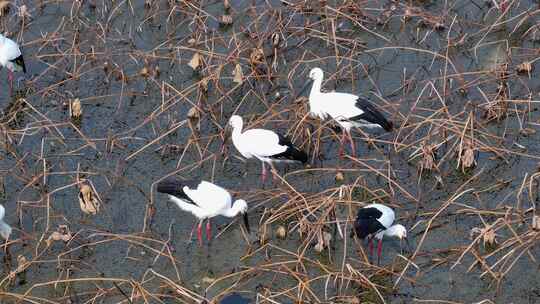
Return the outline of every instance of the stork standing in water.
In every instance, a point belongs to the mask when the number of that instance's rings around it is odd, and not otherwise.
[[[321,68],[313,68],[309,74],[309,79],[299,93],[303,93],[308,86],[313,82],[309,96],[310,114],[323,120],[329,117],[333,119],[339,124],[343,131],[340,143],[340,155],[343,155],[343,147],[346,140],[346,136],[348,136],[351,146],[353,157],[356,154],[355,145],[350,132],[352,127],[382,128],[389,133],[393,128],[393,124],[385,118],[383,114],[378,110],[366,99],[352,94],[336,92],[323,93],[321,90],[324,74]]]
[[[211,239],[211,229],[210,218],[220,215],[228,217],[234,217],[240,213],[243,215],[245,227],[249,233],[249,225],[247,213],[248,206],[245,200],[237,200],[232,203],[232,198],[229,192],[223,188],[207,181],[193,180],[181,180],[173,177],[169,177],[161,181],[157,185],[157,191],[161,193],[165,193],[169,195],[169,199],[177,205],[181,209],[191,213],[200,220],[197,229],[197,234],[200,246],[202,243],[202,224],[204,220],[207,220],[206,228],[207,240]]]
[[[274,131],[263,129],[252,129],[242,132],[243,126],[243,121],[241,117],[237,115],[233,115],[229,121],[229,125],[233,128],[232,135],[232,141],[237,150],[247,159],[255,157],[261,161],[262,165],[261,179],[264,182],[266,175],[265,162],[271,166],[273,173],[275,173],[273,162],[299,162],[306,163],[308,158],[306,153],[295,147],[289,139]]]
[[[358,210],[357,216],[354,224],[354,228],[357,236],[361,239],[368,237],[370,256],[373,256],[373,238],[378,239],[377,257],[378,255],[378,264],[380,264],[380,259],[382,251],[382,240],[384,236],[393,237],[399,237],[401,246],[401,240],[405,240],[408,245],[406,228],[400,224],[393,224],[395,219],[395,212],[390,208],[381,204],[370,204]]]
[[[1,34],[0,35],[0,65],[8,69],[8,76],[10,91],[10,96],[13,86],[13,72],[17,72],[21,71],[26,73],[26,69],[24,60],[21,52],[17,43]]]

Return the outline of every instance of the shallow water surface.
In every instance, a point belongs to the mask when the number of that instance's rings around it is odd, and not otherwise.
[[[3,301],[7,303],[165,303],[217,301],[234,290],[253,303],[349,303],[368,302],[407,303],[471,303],[485,300],[497,303],[540,303],[539,232],[531,228],[538,192],[536,181],[539,160],[538,105],[540,84],[534,67],[538,54],[538,2],[513,1],[505,15],[489,1],[254,1],[229,1],[232,9],[225,14],[223,1],[91,1],[25,2],[28,17],[22,18],[18,1],[2,18],[2,30],[21,44],[29,72],[17,85],[19,100],[2,90],[2,153],[0,157],[3,206],[14,231],[4,251]],[[375,129],[355,132],[357,158],[338,158],[339,130],[307,117],[307,95],[294,99],[311,68],[318,66],[325,71],[324,89],[360,93],[371,99],[398,128],[389,134]],[[167,197],[152,190],[154,183],[168,174],[214,181],[249,202],[253,231],[247,235],[239,219],[213,218],[215,239],[201,247],[188,237],[197,220],[167,201]],[[227,120],[233,113],[242,115],[246,126],[273,128],[283,132],[310,155],[310,165],[277,166],[283,182],[261,184],[259,162],[241,159],[229,141],[221,154]],[[363,243],[351,237],[351,224],[358,207],[374,201],[394,206],[400,223],[408,227],[412,250],[401,255],[398,240],[386,239],[380,269],[368,263],[362,254]],[[101,208],[96,215],[84,215],[78,204],[78,183],[85,179],[97,192]],[[489,248],[478,231],[487,227],[496,233],[497,244]],[[82,119],[71,119],[69,105],[78,98],[82,105]],[[332,236],[329,246],[317,254],[315,244],[326,235]],[[232,81],[237,64],[243,71],[242,83]],[[186,115],[195,107],[201,119],[191,121]],[[54,240],[54,231],[69,235],[68,241]],[[278,225],[286,228],[286,239],[276,237]],[[475,157],[472,166],[463,165],[466,153]],[[522,70],[524,63],[532,63],[530,75]],[[232,24],[224,24],[223,14],[232,16]],[[6,83],[5,71],[0,72],[0,82]],[[427,166],[430,154],[435,165]],[[338,171],[344,180],[336,181]]]

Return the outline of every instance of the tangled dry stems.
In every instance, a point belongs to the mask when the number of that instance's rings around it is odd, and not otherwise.
[[[536,264],[540,231],[535,223],[539,173],[533,170],[515,178],[486,181],[485,174],[492,174],[494,166],[511,166],[517,158],[535,161],[540,158],[516,140],[515,133],[535,138],[534,110],[538,103],[527,79],[533,74],[538,53],[492,37],[501,28],[524,39],[537,39],[538,25],[526,26],[536,19],[538,8],[527,8],[518,1],[491,1],[496,5],[480,9],[484,15],[465,32],[462,18],[450,9],[460,1],[453,1],[438,15],[419,2],[388,1],[378,8],[367,1],[285,1],[277,8],[267,3],[236,8],[227,3],[202,4],[192,1],[144,2],[144,7],[136,1],[111,2],[75,1],[68,3],[39,2],[34,7],[1,4],[4,32],[21,42],[31,61],[43,66],[5,106],[1,123],[3,156],[9,160],[2,170],[3,190],[16,205],[20,229],[30,213],[37,215],[29,233],[22,229],[3,245],[5,268],[2,298],[19,303],[55,303],[83,300],[86,304],[110,298],[120,302],[164,303],[168,298],[183,302],[201,302],[206,296],[203,289],[196,293],[181,274],[182,259],[172,251],[172,227],[166,240],[153,233],[158,205],[153,185],[160,179],[173,174],[189,176],[202,167],[209,169],[212,181],[236,159],[234,152],[218,150],[225,139],[225,125],[231,113],[244,113],[248,127],[272,126],[286,131],[293,141],[311,153],[311,167],[283,172],[272,189],[259,189],[238,193],[250,200],[250,210],[261,213],[257,240],[243,232],[246,249],[240,270],[217,278],[204,289],[218,298],[231,291],[246,289],[258,280],[268,280],[255,295],[262,303],[386,301],[387,295],[405,284],[415,286],[425,273],[447,264],[451,273],[464,264],[480,278],[488,277],[499,291],[517,262]],[[309,67],[323,65],[329,70],[324,87],[355,90],[361,81],[371,86],[375,103],[400,127],[391,135],[374,136],[359,130],[355,140],[365,142],[370,155],[331,163],[322,160],[336,153],[328,146],[339,139],[330,122],[319,122],[309,118],[305,96],[292,100]],[[90,223],[70,232],[71,219],[58,211],[57,197],[80,187],[82,178],[88,181],[103,207],[97,216],[113,217],[113,189],[121,185],[134,189],[147,201],[140,232],[114,233]],[[408,221],[416,241],[412,253],[399,255],[381,267],[369,263],[361,243],[350,235],[356,209],[375,200],[397,208],[402,220]],[[124,259],[136,261],[150,260],[152,267],[164,262],[172,271],[165,273],[149,268],[137,276],[107,276],[84,257],[113,243],[128,247]],[[112,120],[103,120],[110,125],[95,132],[84,127],[88,120],[100,120],[87,109],[101,103],[108,104],[113,119],[119,120],[135,100],[156,97],[158,101],[139,120],[127,121],[125,128],[112,128]],[[153,151],[176,160],[175,169],[153,179],[152,186],[143,188],[124,175],[130,165]],[[428,238],[452,216],[479,222],[467,244],[434,250]],[[373,75],[404,53],[421,57],[417,72],[404,69],[400,87],[389,93]],[[454,52],[480,57],[485,50],[503,44],[505,52],[493,66],[467,70]],[[27,38],[45,10],[56,6],[69,8],[53,30]],[[338,173],[342,182],[317,192],[298,189],[293,181]],[[153,47],[144,51],[134,46],[136,35],[160,25],[167,36]],[[44,264],[56,264],[57,279],[47,281],[23,276]],[[93,167],[79,157],[93,153],[114,160],[113,168]],[[414,34],[414,44],[402,45],[391,29],[397,22]],[[493,206],[490,194],[505,188],[520,177],[522,181]],[[143,15],[129,31],[122,29],[116,21],[137,16],[139,9]],[[287,228],[287,243],[279,243],[271,234],[279,223]],[[99,81],[95,94],[83,95],[77,85],[89,81]],[[452,188],[449,196],[432,201],[429,193],[442,186]],[[180,66],[189,66],[195,76],[178,84],[172,70],[189,76]],[[412,184],[402,178],[407,166],[417,170]],[[56,167],[57,158],[72,159],[75,165]],[[14,192],[5,181],[7,176],[22,186]],[[442,41],[441,49],[430,49],[426,42]],[[32,285],[14,289],[14,283],[29,280]],[[443,300],[416,298],[418,302],[439,303]],[[95,26],[89,21],[88,12],[96,14]],[[182,142],[168,140],[181,132]],[[53,114],[69,109],[69,116]],[[435,67],[433,74],[420,72]],[[181,26],[190,29],[178,35]],[[314,255],[316,246],[323,252]],[[211,28],[218,21],[220,29]]]

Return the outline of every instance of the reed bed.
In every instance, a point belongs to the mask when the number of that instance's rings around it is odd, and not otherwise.
[[[0,1],[1,31],[21,44],[30,73],[17,80],[14,95],[2,91],[0,193],[8,221],[15,230],[1,247],[4,265],[0,283],[0,303],[216,303],[228,293],[237,292],[259,303],[536,303],[540,298],[538,264],[540,249],[540,215],[537,210],[539,166],[537,51],[539,39],[538,2],[521,0],[459,1],[110,1],[94,0],[86,1]],[[204,178],[222,185],[249,202],[250,219],[258,224],[250,234],[235,221],[218,221],[218,233],[211,243],[200,248],[186,236],[195,220],[168,203],[155,189],[156,182],[170,175]],[[360,93],[370,98],[397,128],[391,133],[354,130],[358,157],[338,158],[339,130],[332,121],[319,121],[309,116],[308,93],[297,95],[311,67],[319,66],[326,71],[324,89]],[[227,137],[227,120],[233,114],[243,115],[247,128],[260,127],[279,129],[310,155],[308,166],[279,167],[274,181],[263,185],[258,179],[259,164],[241,159]],[[412,250],[402,253],[392,241],[385,241],[385,255],[380,266],[369,261],[365,245],[351,231],[357,209],[372,202],[386,203],[397,211],[399,221],[408,227]]]

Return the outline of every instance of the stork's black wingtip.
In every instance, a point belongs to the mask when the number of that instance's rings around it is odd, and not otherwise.
[[[250,226],[247,212],[246,211],[243,215],[244,225],[248,233],[250,233]]]
[[[389,132],[393,131],[394,127],[394,126],[393,122],[389,121],[388,120],[387,125],[386,123],[384,127],[385,131]]]
[[[307,163],[308,159],[308,155],[306,153],[302,151],[300,152],[302,152],[301,155],[300,159],[299,159],[303,164]]]
[[[22,68],[23,73],[26,73],[26,68],[23,56],[22,54],[13,60],[13,62],[18,65]]]

